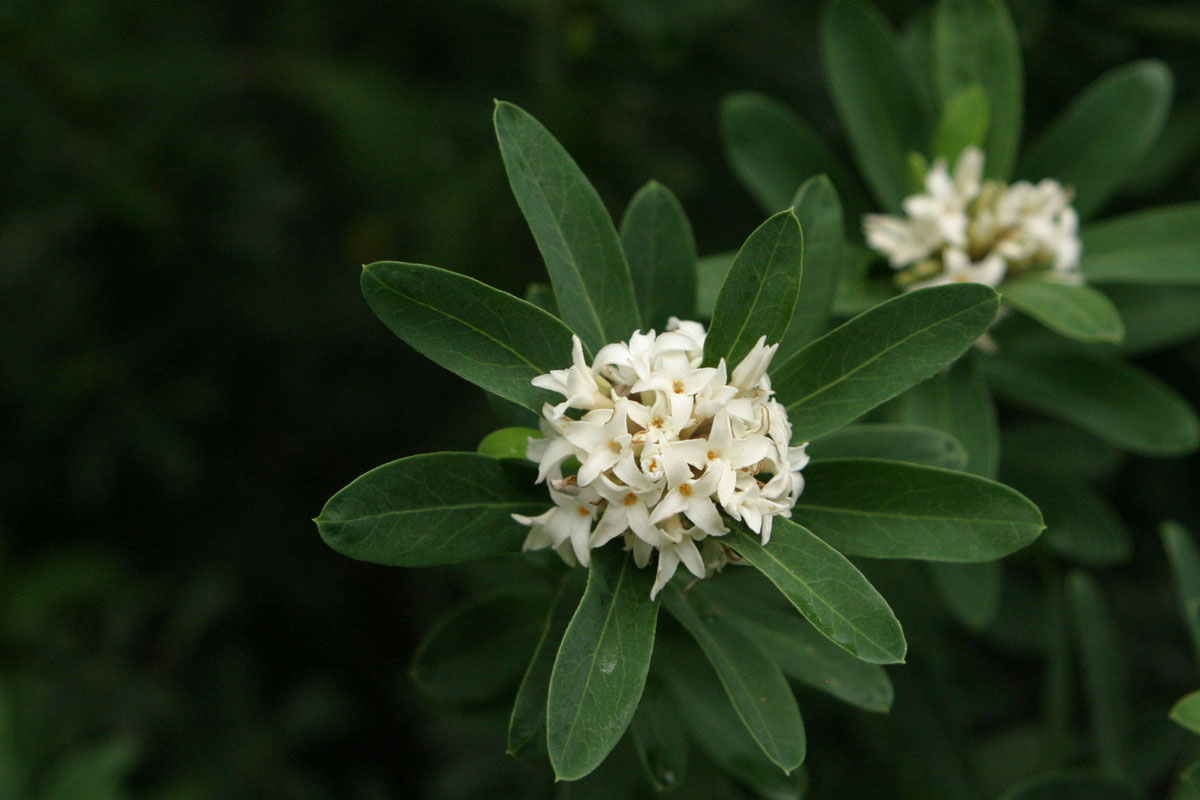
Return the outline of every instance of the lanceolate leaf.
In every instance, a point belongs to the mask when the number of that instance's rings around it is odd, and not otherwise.
[[[704,364],[714,366],[723,358],[731,372],[754,346],[759,337],[765,336],[768,345],[780,342],[790,322],[800,288],[803,252],[803,238],[800,226],[792,210],[788,209],[771,217],[756,229],[743,245],[729,270],[718,297],[704,347]]]
[[[857,424],[846,427],[813,441],[806,450],[812,459],[875,458],[960,470],[965,468],[968,457],[964,448],[953,436],[937,429],[913,425],[877,424]]]
[[[970,474],[868,458],[813,462],[805,470],[806,485],[793,510],[793,518],[846,555],[882,558],[907,558],[940,561],[978,562],[1000,558],[1030,544],[1042,530],[1042,520],[1037,508],[1019,493],[1003,485]]]
[[[900,417],[908,423],[933,427],[949,433],[964,446],[968,455],[966,471],[994,480],[998,468],[1000,448],[995,406],[986,384],[971,358],[965,358],[899,397]]]
[[[315,520],[322,537],[331,548],[352,558],[392,566],[418,567],[474,560],[518,551],[529,529],[513,521],[510,514],[536,515],[549,506],[544,487],[534,486],[535,472],[526,464],[470,453],[431,453],[400,459],[370,470],[334,495]]]
[[[982,146],[986,155],[985,168],[987,176],[1005,179],[1009,174],[1019,145],[1023,112],[1023,75],[1019,45],[1014,25],[1003,2],[999,0],[940,0],[935,10],[933,24],[933,44],[936,80],[942,98],[949,109],[956,97],[973,85],[979,85],[986,94],[990,123]]]
[[[561,642],[551,675],[547,705],[547,744],[552,765],[559,780],[577,780],[595,769],[621,738],[635,712],[642,693],[652,653],[659,603],[648,599],[654,578],[650,571],[636,568],[630,554],[613,547],[593,550],[587,588]]]
[[[1136,212],[1098,222],[1084,228],[1081,238],[1083,247],[1081,268],[1090,282],[1101,283],[1117,282],[1135,284],[1199,284],[1200,277],[1200,203],[1191,203]]]
[[[1119,447],[1151,455],[1170,455],[1191,452],[1200,440],[1197,420],[1185,400],[1155,377],[1131,365],[1074,357],[1016,357],[1003,355],[985,361],[986,373],[995,389],[1016,403],[1039,410],[1068,421]]]
[[[1165,522],[1160,531],[1173,575],[1180,610],[1184,626],[1188,633],[1196,660],[1200,665],[1200,554],[1190,533],[1176,522]]]
[[[1200,691],[1194,691],[1180,699],[1173,707],[1170,712],[1170,718],[1184,728],[1195,734],[1200,734]]]
[[[843,242],[843,213],[837,193],[829,179],[822,175],[810,179],[800,186],[793,201],[794,210],[803,232],[804,242],[802,286],[787,331],[774,358],[781,363],[809,342],[823,334],[829,329],[833,302],[839,280]]]
[[[927,125],[920,115],[920,106],[899,53],[896,40],[886,21],[875,8],[857,0],[838,0],[827,9],[821,24],[822,53],[830,91],[863,174],[880,204],[888,211],[897,211],[903,198],[909,194],[906,160],[908,152],[922,150],[927,139]]]
[[[642,320],[647,327],[663,331],[670,316],[688,317],[695,305],[697,251],[691,228],[682,206],[671,192],[659,183],[650,181],[637,192],[626,211],[620,226],[621,241],[629,265]]]
[[[982,147],[989,127],[990,111],[987,93],[976,83],[948,98],[934,136],[932,151],[934,158],[944,158],[952,166],[964,149],[969,146]]]
[[[434,267],[396,262],[380,262],[366,266],[361,275],[362,292],[375,313],[394,333],[424,355],[450,371],[493,393],[538,412],[553,395],[529,384],[533,377],[571,364],[571,331],[557,319],[531,304],[468,277]]]
[[[1124,328],[1118,311],[1105,295],[1088,286],[1065,284],[1047,280],[1025,279],[1003,283],[1001,290],[1005,303],[1036,319],[1050,329],[1077,341],[1118,343],[1124,338]]]
[[[629,272],[617,233],[602,201],[569,154],[539,122],[517,106],[498,101],[493,120],[512,191],[527,220],[548,269],[562,318],[594,352],[607,343],[623,340],[641,326]]]
[[[577,607],[584,587],[583,570],[571,569],[564,577],[542,628],[541,634],[517,693],[508,728],[508,753],[522,760],[544,754],[546,749],[545,735],[547,696],[554,661],[564,633]]]
[[[703,320],[711,319],[722,286],[737,253],[730,251],[705,256],[699,259],[696,266],[697,280],[696,317]]]
[[[919,290],[902,295],[863,313],[810,344],[772,371],[772,381],[777,397],[786,406],[793,429],[793,442],[807,441],[838,428],[929,377],[962,355],[988,328],[998,309],[999,295],[982,284],[964,283]]]
[[[668,791],[679,787],[686,777],[688,758],[688,743],[679,719],[675,704],[652,671],[630,727],[636,751],[650,781],[658,791]]]
[[[676,584],[670,583],[664,589],[666,608],[691,634],[715,670],[738,716],[770,760],[789,773],[802,763],[805,753],[805,738],[803,724],[792,692],[776,663],[734,625],[713,610],[709,601],[700,594],[691,592],[686,598]]]
[[[1122,353],[1136,355],[1161,349],[1200,335],[1200,283],[1193,285],[1104,285],[1104,291],[1117,307],[1127,331],[1119,349]]]
[[[739,526],[727,538],[726,543],[771,580],[816,629],[845,650],[870,663],[903,663],[907,647],[900,624],[884,599],[853,564],[826,543],[801,526],[787,519],[777,517],[768,546],[761,545],[757,535]]]
[[[1124,182],[1159,135],[1168,112],[1174,83],[1170,72],[1162,62],[1147,60],[1116,68],[1100,77],[1067,107],[1036,140],[1025,155],[1017,171],[1018,176],[1034,181],[1049,177],[1075,189],[1074,208],[1085,219],[1101,208],[1108,199]]]

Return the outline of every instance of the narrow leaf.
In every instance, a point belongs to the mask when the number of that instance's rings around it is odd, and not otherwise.
[[[958,470],[964,469],[968,459],[967,452],[957,440],[949,434],[933,428],[911,425],[881,424],[858,424],[848,426],[814,440],[807,448],[807,453],[815,460],[850,458],[876,458]]]
[[[936,82],[943,101],[949,109],[957,96],[974,85],[980,86],[986,95],[990,123],[982,145],[986,155],[985,168],[987,176],[1004,179],[1010,174],[1020,140],[1023,111],[1023,74],[1018,38],[1011,18],[1002,0],[940,0],[935,8],[933,24],[933,46]]]
[[[652,673],[630,726],[636,752],[651,783],[657,791],[669,791],[680,787],[687,775],[688,753],[688,744],[673,701]]]
[[[392,566],[428,566],[486,558],[518,551],[529,529],[513,521],[510,514],[536,515],[549,506],[544,487],[534,486],[535,474],[529,466],[510,460],[503,461],[473,453],[431,453],[400,459],[370,470],[334,495],[315,520],[322,537],[331,548],[351,558]]]
[[[546,753],[546,737],[545,733],[547,697],[554,661],[562,638],[577,607],[584,588],[584,570],[572,569],[564,576],[544,623],[541,634],[517,692],[509,723],[507,739],[507,753],[521,759],[537,757]]]
[[[899,399],[900,416],[905,422],[936,428],[952,435],[964,446],[968,455],[966,471],[992,480],[996,477],[1000,451],[999,432],[994,403],[987,386],[975,364],[974,359],[966,358],[902,395]]]
[[[1129,355],[1138,355],[1169,347],[1200,335],[1200,282],[1195,285],[1106,285],[1103,289],[1119,310],[1126,330],[1126,335],[1119,348],[1120,352]]]
[[[1003,439],[1005,454],[1005,474],[1025,485],[1039,483],[1050,477],[1064,478],[1081,484],[1110,476],[1122,463],[1121,454],[1110,445],[1076,428],[1054,420],[1039,419],[1005,426]]]
[[[468,277],[434,267],[396,262],[380,262],[364,267],[361,278],[362,292],[374,312],[394,333],[419,352],[445,368],[487,390],[537,412],[553,395],[530,384],[533,377],[571,364],[571,331],[553,316],[531,304]]]
[[[1113,69],[1095,81],[1058,116],[1028,149],[1017,170],[1018,176],[1034,181],[1050,177],[1075,189],[1074,206],[1082,218],[1091,217],[1119,189],[1159,135],[1169,110],[1173,81],[1170,71],[1160,61],[1144,60]]]
[[[715,670],[739,718],[770,760],[786,772],[791,772],[803,762],[805,751],[804,728],[794,696],[777,664],[753,642],[712,608],[711,603],[697,592],[685,596],[674,582],[664,588],[666,607],[691,635]]]
[[[670,316],[689,317],[695,305],[697,251],[690,224],[680,203],[668,189],[652,180],[636,193],[621,221],[620,238],[629,266],[643,322],[648,327],[663,331]]]
[[[789,209],[773,216],[760,225],[743,244],[727,274],[718,297],[704,346],[704,364],[714,366],[723,358],[731,371],[753,347],[760,337],[765,336],[768,345],[781,341],[791,319],[800,288],[803,251],[803,236],[795,214]]]
[[[1200,203],[1190,203],[1135,212],[1101,221],[1085,227],[1081,236],[1083,248],[1080,266],[1090,283],[1122,282],[1134,284],[1199,284],[1200,278]]]
[[[790,324],[774,358],[781,363],[811,341],[829,330],[834,297],[838,286],[843,246],[843,212],[837,193],[829,179],[822,175],[810,179],[801,186],[792,202],[804,236],[803,279]]]
[[[1131,365],[1068,356],[1022,357],[1002,355],[984,362],[986,373],[993,387],[1013,402],[1066,420],[1119,447],[1150,455],[1176,455],[1194,450],[1200,440],[1200,431],[1195,416],[1184,399],[1152,375]]]
[[[653,647],[659,603],[648,599],[654,578],[649,571],[635,568],[631,555],[612,547],[593,550],[587,589],[562,639],[552,672],[547,702],[547,742],[551,763],[559,780],[577,780],[595,769],[621,738],[636,710],[645,682]]]
[[[983,148],[990,121],[990,109],[987,92],[976,83],[947,98],[932,144],[932,154],[934,158],[943,158],[952,166],[967,146]]]
[[[1011,488],[971,474],[894,462],[865,459],[814,462],[805,469],[806,486],[793,509],[793,518],[846,555],[880,558],[907,558],[937,561],[977,562],[998,559],[1030,544],[1043,529],[1041,515],[1031,502]]]
[[[1172,720],[1194,734],[1200,734],[1200,691],[1194,691],[1180,699],[1172,708],[1169,715]]]
[[[724,542],[771,580],[817,630],[848,652],[869,663],[903,663],[907,647],[900,624],[885,600],[853,564],[831,547],[802,526],[781,517],[775,521],[769,545],[763,546],[756,535],[740,527],[734,530]]]
[[[547,267],[562,318],[594,352],[609,342],[622,341],[641,326],[629,271],[613,222],[593,186],[557,140],[534,117],[511,103],[497,102],[494,117],[495,128],[512,191],[531,229]]]
[[[1166,522],[1161,525],[1160,531],[1173,575],[1182,620],[1190,638],[1196,662],[1200,666],[1200,553],[1190,533],[1176,522]]]
[[[1052,330],[1077,341],[1118,343],[1124,338],[1124,328],[1118,311],[1105,295],[1088,286],[1066,284],[1048,280],[1024,279],[1004,283],[1001,288],[1004,302],[1034,318]]]
[[[932,562],[927,565],[938,593],[957,619],[970,629],[978,631],[987,628],[995,618],[999,608],[1003,583],[1003,567],[999,562],[959,563]]]
[[[793,442],[807,441],[838,428],[929,377],[962,355],[987,329],[996,314],[999,297],[993,290],[980,284],[962,283],[909,292],[869,310],[810,344],[772,371],[772,381],[777,397],[786,406],[793,429]]]
[[[697,277],[696,281],[697,285],[696,316],[698,319],[711,320],[721,288],[737,254],[731,251],[706,256],[699,259],[696,267]]]
[[[920,151],[927,140],[926,122],[920,117],[920,105],[900,55],[895,37],[881,14],[872,6],[857,0],[838,0],[827,9],[821,21],[822,60],[825,66],[830,91],[861,170],[879,203],[888,211],[897,211],[903,198],[909,194],[906,161],[908,151]]]
[[[1020,485],[1043,512],[1047,527],[1044,539],[1060,556],[1088,566],[1110,566],[1128,561],[1133,549],[1132,536],[1120,516],[1104,497],[1086,484],[1057,475],[1043,475]]]

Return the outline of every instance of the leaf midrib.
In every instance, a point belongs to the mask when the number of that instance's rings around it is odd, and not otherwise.
[[[850,508],[824,506],[797,502],[792,508],[797,509],[807,509],[817,511],[822,511],[855,516],[877,516],[926,521],[936,521],[948,523],[979,523],[1009,525],[1019,525],[1034,524],[1016,520],[939,516],[924,515],[854,509]]]
[[[786,219],[781,226],[766,263],[762,278],[758,283],[754,297],[747,312],[743,317],[742,322],[737,332],[723,357],[727,360],[727,367],[730,356],[735,351],[750,320],[754,314],[768,277],[770,276],[776,255],[783,237],[787,232]]]
[[[541,503],[533,499],[524,501],[512,501],[493,503],[472,503],[437,506],[428,506],[406,509],[398,509],[372,514],[336,519],[318,517],[316,522],[327,524],[344,524],[356,522],[410,514],[428,513],[461,510],[518,508]]]

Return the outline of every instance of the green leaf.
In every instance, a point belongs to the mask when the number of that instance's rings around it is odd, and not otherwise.
[[[1081,268],[1090,283],[1122,282],[1136,284],[1198,284],[1200,280],[1200,203],[1190,203],[1135,212],[1097,222],[1083,228]]]
[[[505,458],[524,459],[529,438],[538,439],[545,437],[540,431],[523,427],[506,427],[491,432],[481,440],[476,450],[480,454],[499,459]]]
[[[968,563],[953,563],[931,562],[928,567],[937,591],[956,618],[971,630],[979,631],[988,627],[995,618],[999,608],[1003,583],[1003,568],[999,562]]]
[[[1166,285],[1158,286],[1150,285],[1142,286],[1109,284],[1105,286],[1105,292],[1117,307],[1125,326],[1126,335],[1119,349],[1122,353],[1136,355],[1161,349],[1195,337],[1200,333],[1200,286]]]
[[[559,313],[552,287],[548,284],[540,282],[531,282],[527,287],[524,297],[526,301],[541,308],[554,316],[558,317]]]
[[[720,127],[726,154],[734,173],[768,216],[790,206],[799,186],[814,176],[826,173],[854,199],[856,209],[868,207],[857,177],[842,162],[825,142],[791,108],[765,95],[749,92],[728,95],[720,104]]]
[[[530,384],[533,377],[571,365],[571,331],[553,316],[531,304],[468,277],[434,267],[396,262],[379,262],[364,267],[361,277],[362,292],[374,312],[396,335],[437,364],[489,391],[537,412],[553,395]]]
[[[725,539],[725,543],[766,576],[817,630],[848,652],[869,663],[903,663],[907,647],[901,626],[885,600],[855,566],[839,553],[804,527],[784,518],[776,518],[769,545],[760,544],[758,536],[739,526]]]
[[[1090,287],[1071,285],[1048,280],[1028,278],[1004,283],[1001,287],[1003,301],[1062,335],[1081,342],[1103,342],[1118,343],[1124,338],[1124,328],[1118,311],[1105,295]]]
[[[1022,159],[1017,174],[1034,182],[1050,177],[1075,189],[1074,207],[1082,218],[1089,218],[1119,189],[1159,135],[1169,110],[1173,81],[1170,70],[1159,61],[1143,60],[1111,70],[1095,81],[1062,112],[1038,137]]]
[[[1046,776],[1040,776],[1023,781],[1009,789],[1001,796],[1000,800],[1133,800],[1133,793],[1122,784],[1113,782],[1107,779],[1085,773],[1075,773],[1067,772]]]
[[[982,146],[986,155],[985,168],[987,177],[1008,178],[1020,141],[1023,112],[1023,74],[1019,43],[1015,28],[1004,3],[999,0],[940,0],[935,9],[933,25],[933,46],[936,82],[947,110],[963,91],[977,84],[985,92],[990,121]]]
[[[962,283],[908,292],[865,312],[813,342],[771,372],[772,383],[778,399],[786,406],[793,429],[793,442],[806,441],[836,429],[927,378],[958,358],[985,332],[995,316],[1000,298],[994,291],[982,284]]]
[[[600,198],[569,154],[535,118],[513,104],[497,101],[494,117],[495,128],[511,189],[531,229],[547,267],[562,318],[593,352],[612,342],[624,340],[641,325],[629,271],[616,230]]]
[[[1150,455],[1176,455],[1193,451],[1200,440],[1200,432],[1195,416],[1184,399],[1152,375],[1131,365],[1068,356],[1022,357],[1002,355],[984,362],[986,374],[995,389],[1016,404],[1035,409],[1070,422],[1118,447]]]
[[[701,593],[691,592],[686,597],[673,581],[664,588],[665,605],[675,619],[679,621],[697,643],[715,670],[739,718],[770,760],[788,774],[803,762],[805,754],[804,728],[794,696],[777,664],[756,644],[718,612]]]
[[[595,769],[618,742],[632,719],[644,686],[653,648],[659,602],[648,599],[654,578],[650,571],[636,568],[631,555],[611,546],[592,551],[587,588],[562,640],[552,671],[547,702],[547,742],[551,763],[559,780],[577,780]]]
[[[737,254],[731,251],[702,257],[697,261],[697,294],[696,317],[700,319],[711,319],[721,288]]]
[[[836,191],[827,177],[821,175],[810,179],[801,186],[792,202],[804,236],[803,280],[789,327],[774,358],[781,363],[811,341],[827,331],[840,275],[844,224],[841,204]]]
[[[1114,780],[1126,780],[1128,776],[1128,755],[1130,724],[1129,698],[1125,681],[1123,650],[1106,604],[1094,579],[1082,572],[1072,572],[1067,579],[1068,599],[1072,612],[1078,644],[1095,759],[1106,776]]]
[[[98,744],[88,745],[74,751],[55,767],[45,780],[45,787],[39,796],[43,800],[76,800],[83,797],[92,800],[120,800],[130,796],[124,785],[135,766],[140,748],[134,740],[124,735]]]
[[[714,366],[723,358],[731,372],[751,350],[760,337],[765,336],[768,345],[780,342],[789,325],[799,292],[803,254],[803,238],[800,226],[792,210],[788,209],[773,216],[760,225],[743,244],[727,274],[717,299],[704,347],[704,365]]]
[[[1024,485],[1040,483],[1050,476],[1082,483],[1110,476],[1121,464],[1121,455],[1113,447],[1078,429],[1054,420],[1034,420],[1005,426],[1003,438],[1005,457],[1005,480],[1019,481]]]
[[[983,147],[990,120],[990,107],[987,94],[981,85],[975,84],[960,91],[947,99],[931,147],[933,157],[945,159],[951,166],[956,163],[963,150],[969,146]]]
[[[660,650],[662,656],[655,659],[655,667],[666,679],[672,695],[676,698],[682,718],[692,736],[711,761],[762,796],[776,800],[801,800],[805,793],[806,781],[802,769],[787,775],[771,762],[740,720],[717,676],[694,646],[684,646],[664,637]]]
[[[1200,691],[1194,691],[1180,699],[1172,708],[1169,715],[1172,720],[1192,733],[1200,734]]]
[[[399,459],[369,471],[332,496],[315,521],[322,537],[331,548],[351,558],[392,566],[428,566],[486,558],[518,551],[529,529],[513,521],[510,514],[536,515],[550,506],[544,487],[534,486],[535,473],[527,464],[470,453],[431,453]]]
[[[630,726],[636,752],[651,783],[659,791],[668,791],[678,788],[684,781],[687,773],[688,755],[688,744],[674,703],[652,673]]]
[[[805,469],[805,488],[793,509],[793,518],[846,555],[880,558],[906,558],[936,561],[975,562],[998,559],[1030,544],[1043,528],[1041,515],[1031,502],[1011,488],[967,473],[872,459],[850,459],[810,463]]]
[[[931,427],[947,432],[963,445],[968,455],[965,470],[992,480],[996,477],[1000,451],[999,434],[995,406],[986,384],[974,363],[974,359],[964,359],[900,396],[899,400],[900,418],[909,423]]]
[[[689,317],[695,305],[697,251],[689,221],[680,203],[668,189],[654,181],[649,181],[635,194],[621,221],[620,238],[630,269],[642,319],[646,326],[663,331],[670,316]]]
[[[584,570],[571,568],[564,577],[548,613],[538,641],[517,692],[509,722],[507,741],[507,753],[521,759],[537,757],[546,753],[546,719],[547,697],[552,669],[559,645],[578,604],[584,589]]]
[[[807,448],[807,453],[815,460],[850,458],[872,458],[905,462],[949,469],[963,470],[969,457],[962,445],[950,434],[932,428],[910,425],[882,424],[857,424],[848,426],[814,440]]]
[[[922,150],[927,139],[926,122],[921,118],[919,101],[911,85],[894,36],[885,19],[874,7],[855,0],[839,0],[828,7],[821,20],[822,60],[825,66],[830,91],[862,172],[879,203],[888,211],[897,211],[904,197],[909,194],[906,163],[907,152]]]
[[[543,588],[528,587],[501,591],[468,603],[442,616],[430,630],[416,650],[409,675],[421,690],[441,700],[467,705],[481,703],[501,696],[516,686],[539,637],[542,620],[549,602],[549,595]]]
[[[1200,554],[1189,532],[1176,522],[1164,522],[1159,529],[1172,571],[1182,620],[1190,638],[1197,664],[1200,664]]]
[[[1086,485],[1059,475],[1043,475],[1027,484],[1019,484],[1043,512],[1047,527],[1044,539],[1059,555],[1088,566],[1111,566],[1129,560],[1133,547],[1132,537],[1120,516],[1100,494]]]

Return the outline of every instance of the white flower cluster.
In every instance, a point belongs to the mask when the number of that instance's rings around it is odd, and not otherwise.
[[[1071,193],[1055,180],[1045,179],[1036,184],[1022,180],[1010,185],[994,180],[982,181],[984,155],[978,147],[966,147],[950,173],[945,159],[937,159],[925,177],[925,193],[909,196],[903,202],[904,216],[874,214],[864,217],[864,229],[868,245],[888,258],[892,268],[905,270],[897,276],[897,282],[909,289],[966,281],[996,286],[1006,279],[1037,270],[1050,279],[1073,283],[1083,282],[1078,266],[1081,248],[1077,232],[1078,216],[1071,204]]]
[[[788,516],[804,485],[800,470],[808,461],[804,445],[790,448],[791,429],[784,407],[773,399],[766,368],[779,345],[766,346],[764,336],[728,377],[724,359],[715,367],[701,367],[705,333],[700,323],[671,319],[664,334],[634,332],[629,341],[606,345],[588,366],[578,337],[573,340],[573,366],[534,378],[534,385],[559,393],[566,399],[554,407],[546,403],[540,425],[545,437],[528,441],[527,457],[539,463],[538,482],[547,481],[555,507],[536,517],[512,516],[531,528],[523,549],[554,548],[569,563],[589,564],[591,550],[621,536],[640,568],[648,564],[653,550],[659,553],[652,599],[682,564],[699,579],[728,563],[726,549],[710,539],[728,532],[718,508],[759,534],[765,545],[770,537],[773,514]],[[577,472],[564,476],[564,468],[571,458],[578,462]]]

